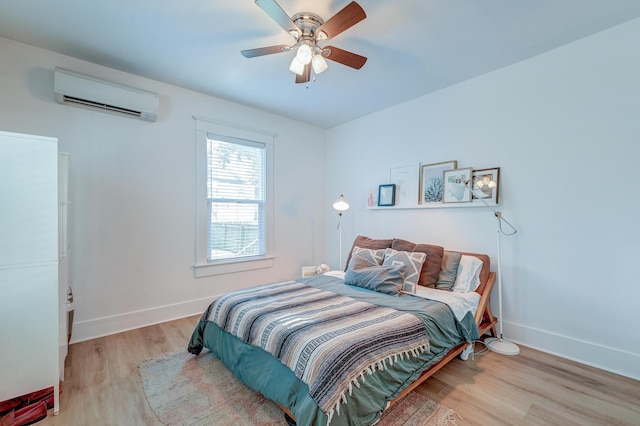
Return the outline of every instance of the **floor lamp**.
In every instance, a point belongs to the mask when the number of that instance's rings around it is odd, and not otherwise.
[[[339,270],[343,270],[342,265],[342,230],[341,221],[343,212],[349,209],[349,206],[344,197],[342,193],[337,200],[333,203],[333,207],[338,213],[339,219],[337,228],[339,231]]]
[[[510,236],[516,233],[517,229],[503,217],[501,212],[494,209],[484,200],[482,196],[476,196],[483,204],[493,212],[497,220],[497,227],[496,231],[497,239],[498,275],[498,292],[499,314],[499,336],[485,339],[484,343],[488,349],[497,353],[505,355],[518,355],[520,351],[519,347],[514,343],[503,338],[502,287],[501,252],[501,235]],[[481,188],[486,185],[490,188],[495,188],[497,183],[492,180],[486,178],[483,180],[479,180],[471,184]],[[503,228],[503,222],[511,228],[512,232],[506,233]],[[467,180],[466,184],[473,194],[475,190],[469,185],[471,182]]]

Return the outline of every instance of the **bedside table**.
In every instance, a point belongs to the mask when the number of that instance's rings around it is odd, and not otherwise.
[[[301,275],[304,279],[304,277],[315,276],[316,274],[316,266],[303,266],[302,268]]]

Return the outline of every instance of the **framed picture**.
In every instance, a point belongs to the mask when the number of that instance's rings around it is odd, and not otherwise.
[[[378,196],[378,206],[395,206],[395,198],[396,184],[386,184],[384,185],[379,185]]]
[[[469,181],[469,186],[472,178],[472,168],[465,168],[461,169],[448,170],[443,172],[443,203],[463,203],[472,201],[472,194],[470,188],[466,185]]]
[[[473,178],[473,188],[472,199],[473,203],[479,203],[484,204],[483,201],[490,205],[497,205],[499,201],[499,190],[500,186],[499,179],[500,168],[498,167],[493,168],[474,170],[472,174]]]
[[[457,161],[450,161],[438,163],[421,165],[420,167],[419,204],[440,203],[443,201],[443,172],[447,170],[452,170],[457,168]]]
[[[419,165],[417,162],[416,164],[391,168],[389,174],[389,184],[396,184],[396,190],[395,205],[399,207],[402,206],[415,206],[418,200],[418,184],[419,180],[418,176],[419,170]]]

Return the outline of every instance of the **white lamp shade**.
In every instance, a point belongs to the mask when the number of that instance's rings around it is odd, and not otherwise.
[[[301,62],[300,62],[297,57],[298,56],[294,57],[290,65],[289,70],[294,73],[298,75],[302,75],[304,72],[305,65]]]
[[[475,183],[477,187],[482,188],[487,185],[490,188],[495,188],[497,185],[495,181],[491,178],[489,176],[485,175],[486,176],[482,176],[482,178],[477,180],[476,181]]]
[[[321,54],[315,54],[312,59],[312,66],[315,73],[315,74],[319,74],[323,72],[328,68],[328,64],[324,58]]]
[[[333,208],[339,212],[341,212],[340,213],[349,209],[349,205],[346,201],[343,195],[341,194],[339,198],[333,203]]]
[[[307,44],[302,44],[298,49],[296,55],[297,59],[304,65],[306,65],[310,63],[313,55],[310,46]]]

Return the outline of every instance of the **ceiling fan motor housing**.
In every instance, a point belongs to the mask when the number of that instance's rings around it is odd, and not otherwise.
[[[319,39],[326,39],[326,34],[321,31],[316,35],[316,30],[325,22],[322,18],[315,14],[306,12],[296,14],[292,17],[292,21],[298,26],[302,33],[301,35],[297,34],[291,34],[297,39],[301,40],[306,39],[315,41]]]

